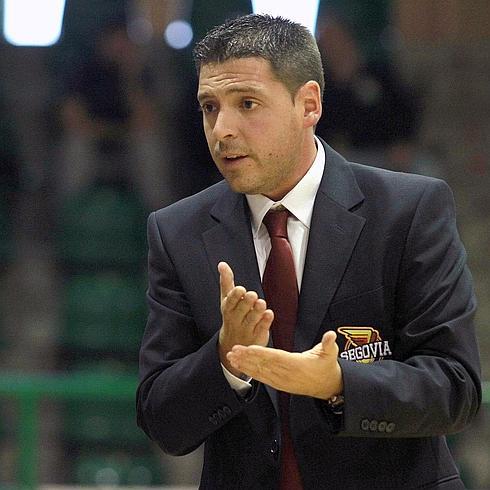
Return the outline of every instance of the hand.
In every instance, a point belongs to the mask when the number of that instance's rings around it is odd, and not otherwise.
[[[278,390],[293,394],[309,396],[325,400],[342,393],[343,387],[341,367],[338,361],[338,347],[336,343],[336,332],[328,331],[323,336],[322,341],[311,349],[301,353],[290,353],[282,350],[253,345],[254,346],[235,345],[227,355],[232,367],[249,376]]]
[[[254,345],[263,346],[267,345],[269,338],[269,332],[273,317],[273,312],[267,308],[266,302],[258,297],[257,293],[253,291],[247,291],[243,286],[235,286],[233,272],[227,263],[221,261],[217,266],[220,274],[221,312],[223,321],[219,336],[219,351],[221,361],[228,370],[238,376],[243,373],[231,365],[226,356],[233,346],[238,344],[244,346]]]

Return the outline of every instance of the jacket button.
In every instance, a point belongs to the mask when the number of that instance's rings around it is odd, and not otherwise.
[[[363,431],[367,431],[369,430],[370,422],[368,419],[363,419],[361,422],[361,428]]]
[[[223,413],[227,416],[231,415],[232,411],[228,406],[224,406],[222,410],[223,410]]]
[[[369,430],[372,432],[376,432],[378,429],[378,421],[376,420],[372,420],[369,425]]]
[[[386,433],[392,433],[394,431],[395,427],[395,423],[391,422],[387,424],[386,429]]]
[[[385,421],[380,421],[378,425],[378,431],[382,433],[382,432],[386,432],[387,424],[387,422]]]

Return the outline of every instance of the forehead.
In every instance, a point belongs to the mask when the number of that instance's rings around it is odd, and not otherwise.
[[[245,89],[248,88],[258,90],[263,90],[272,86],[281,85],[285,89],[284,85],[276,78],[273,72],[269,61],[259,57],[251,57],[247,58],[234,58],[221,62],[217,62],[207,63],[201,66],[199,77],[199,81],[198,98],[209,92]]]

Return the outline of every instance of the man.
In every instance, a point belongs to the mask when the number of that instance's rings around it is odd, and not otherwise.
[[[442,435],[465,428],[477,412],[481,397],[478,354],[472,322],[475,302],[464,251],[456,230],[452,197],[447,185],[435,179],[395,173],[350,163],[313,135],[322,111],[323,72],[315,41],[305,28],[282,18],[252,15],[233,20],[211,30],[193,50],[199,75],[198,97],[210,152],[225,180],[198,194],[151,214],[149,221],[149,318],[141,349],[137,420],[146,433],[171,455],[186,454],[205,442],[201,489],[392,489],[415,488],[457,489],[464,488]],[[274,229],[270,216],[287,216],[281,232]]]

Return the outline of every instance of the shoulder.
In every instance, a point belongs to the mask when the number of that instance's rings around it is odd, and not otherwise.
[[[203,190],[198,193],[184,198],[163,208],[157,210],[152,213],[158,221],[162,219],[169,220],[182,219],[197,214],[203,214],[208,213],[219,199],[227,192],[232,192],[227,183],[223,180]]]
[[[444,181],[436,178],[410,173],[398,172],[349,161],[320,139],[323,144],[326,155],[326,163],[324,176],[320,187],[330,198],[347,207],[363,202],[365,206],[388,211],[411,208],[419,202],[424,194],[440,193],[453,197],[449,187]]]
[[[366,165],[354,162],[346,161],[347,164],[356,176],[360,183],[364,182],[368,183],[375,182],[381,185],[394,186],[401,187],[403,189],[407,188],[431,186],[437,186],[441,184],[446,185],[443,180],[433,177],[426,176],[418,174],[395,171],[385,169]]]
[[[456,214],[453,194],[447,183],[441,179],[420,175],[387,170],[351,162],[343,162],[352,174],[362,196],[362,200],[357,207],[356,212],[372,222],[374,220],[381,223],[401,229],[405,226],[410,226],[414,220],[423,224],[440,219],[446,219],[455,220]]]
[[[357,182],[366,199],[378,201],[386,204],[395,202],[401,206],[410,203],[417,203],[425,196],[434,194],[440,196],[444,196],[452,201],[452,193],[450,188],[446,182],[440,179],[416,174],[392,171],[351,162],[346,162],[355,176]]]
[[[226,181],[221,181],[198,193],[180,200],[165,207],[152,212],[149,217],[149,225],[156,225],[162,234],[164,230],[166,235],[180,236],[199,233],[215,222],[211,214],[212,209],[227,195],[234,194],[229,187]]]

